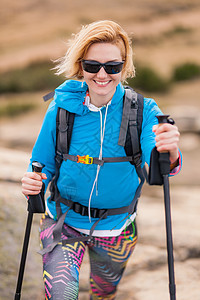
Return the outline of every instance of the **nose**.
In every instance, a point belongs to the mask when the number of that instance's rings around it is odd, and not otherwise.
[[[104,69],[103,67],[103,65],[97,74],[96,74],[98,78],[103,78],[107,77],[107,74]]]

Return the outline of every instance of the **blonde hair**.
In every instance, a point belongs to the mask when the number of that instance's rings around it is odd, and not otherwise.
[[[122,71],[122,81],[126,81],[126,78],[135,76],[135,68],[133,64],[132,57],[132,51],[131,42],[126,32],[122,29],[120,25],[112,21],[106,20],[98,21],[82,27],[79,33],[73,36],[73,39],[68,41],[69,47],[64,57],[57,60],[57,66],[54,68],[57,70],[56,75],[64,74],[68,78],[73,78],[82,79],[83,75],[81,65],[81,61],[85,56],[90,46],[95,43],[110,43],[115,45],[119,47],[121,53],[122,59],[124,63]]]

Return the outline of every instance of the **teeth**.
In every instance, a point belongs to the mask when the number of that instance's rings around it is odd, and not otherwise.
[[[96,83],[103,86],[104,85],[108,84],[109,82],[110,81],[102,82],[96,81]]]

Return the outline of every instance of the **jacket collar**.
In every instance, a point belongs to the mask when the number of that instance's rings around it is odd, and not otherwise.
[[[86,98],[86,93],[88,89],[87,83],[83,81],[83,82],[75,80],[67,80],[57,88],[56,87],[54,99],[56,104],[60,107],[78,115],[83,115],[87,114],[90,110],[88,106],[84,105]],[[112,98],[109,105],[110,109],[114,109],[118,104],[121,100],[124,94],[124,88],[123,86],[120,82],[116,89],[115,93]]]

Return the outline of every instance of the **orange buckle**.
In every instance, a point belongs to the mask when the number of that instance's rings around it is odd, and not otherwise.
[[[94,163],[93,162],[93,158],[91,157],[88,156],[90,155],[85,155],[83,156],[77,155],[78,161],[77,159],[77,163],[90,164]]]

